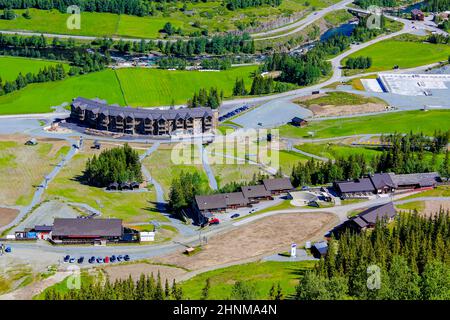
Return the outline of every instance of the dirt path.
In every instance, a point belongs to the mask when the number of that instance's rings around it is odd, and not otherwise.
[[[45,290],[46,288],[64,280],[69,274],[66,272],[57,272],[56,274],[39,282],[35,282],[25,287],[16,290],[10,293],[5,294],[0,296],[0,300],[31,300],[33,296],[39,294]]]

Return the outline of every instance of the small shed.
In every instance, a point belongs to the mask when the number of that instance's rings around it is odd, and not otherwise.
[[[291,123],[293,126],[302,127],[306,126],[308,123],[309,122],[304,119],[298,117],[294,117],[293,119],[292,117]]]
[[[140,185],[138,182],[131,182],[130,185],[131,189],[139,189]]]
[[[313,244],[311,248],[311,251],[314,256],[314,257],[318,258],[322,257],[326,255],[328,250],[328,245],[326,241],[321,241]]]
[[[107,188],[109,190],[118,190],[119,186],[120,185],[116,182],[112,182],[114,183],[110,183]]]

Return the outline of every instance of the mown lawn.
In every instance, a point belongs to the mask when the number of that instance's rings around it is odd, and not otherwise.
[[[313,268],[316,261],[286,262],[271,262],[257,262],[233,266],[208,272],[202,273],[180,284],[187,299],[200,299],[202,290],[206,283],[206,279],[210,279],[209,299],[226,299],[230,297],[234,283],[237,281],[242,281],[254,287],[256,295],[256,299],[268,299],[270,289],[274,283],[276,287],[279,282],[286,299],[295,293],[295,287],[304,272]]]
[[[0,56],[0,78],[4,81],[14,81],[21,72],[24,77],[28,73],[36,74],[42,69],[47,66],[54,66],[62,62],[59,62],[46,60],[26,58],[4,56]],[[68,64],[63,63],[67,70],[69,68]]]
[[[184,104],[201,88],[215,87],[224,91],[225,97],[230,97],[236,77],[243,77],[249,87],[251,83],[250,74],[258,67],[254,66],[245,66],[219,72],[179,71],[173,71],[143,68],[130,68],[115,70],[110,69],[75,77],[70,77],[61,81],[32,84],[23,89],[0,97],[0,114],[44,113],[52,111],[51,107],[71,102],[75,98],[79,96],[89,98],[99,97],[111,104],[116,103],[120,105],[143,106],[151,106],[170,105],[173,101],[177,104]]]
[[[400,68],[410,68],[430,64],[436,62],[447,60],[450,54],[450,46],[443,44],[433,44],[421,42],[390,40],[384,40],[356,52],[349,56],[354,58],[360,56],[367,56],[372,58],[372,66],[364,71],[366,72],[390,70],[397,64]],[[345,65],[346,58],[341,62]]]
[[[205,172],[204,171],[202,166],[198,148],[196,146],[192,146],[192,161],[189,160],[190,156],[186,156],[187,161],[183,161],[180,159],[185,159],[182,153],[186,155],[190,154],[191,145],[185,145],[175,149],[181,152],[173,151],[173,145],[161,145],[157,150],[145,159],[143,163],[150,173],[150,174],[162,187],[166,197],[168,196],[173,179],[179,178],[181,172],[190,173],[196,172],[200,174],[202,183],[205,188],[208,188],[209,182]]]
[[[306,127],[302,128],[295,127],[289,124],[279,127],[280,132],[280,136],[296,138],[309,137],[308,132],[315,132],[314,138],[323,138],[345,136],[360,134],[392,133],[397,132],[407,133],[411,131],[414,132],[421,132],[431,136],[436,128],[446,129],[450,120],[450,110],[434,110],[432,111],[419,111],[397,112],[371,116],[357,117],[319,121],[311,121]]]
[[[281,169],[282,173],[289,175],[291,174],[293,166],[298,164],[300,162],[305,162],[309,160],[310,158],[296,152],[292,151],[281,150],[279,153],[279,166]]]
[[[351,93],[343,92],[330,92],[323,96],[309,100],[301,101],[293,101],[301,105],[304,105],[308,107],[312,105],[318,105],[322,106],[329,105],[337,106],[348,105],[360,105],[368,103],[380,103],[385,104],[384,100],[374,97],[364,97],[364,96]]]
[[[102,217],[118,218],[123,219],[125,223],[147,222],[151,220],[168,221],[160,213],[155,211],[155,207],[156,195],[154,189],[150,186],[149,192],[107,192],[103,189],[89,186],[80,182],[79,178],[81,177],[87,160],[93,154],[79,153],[73,157],[69,164],[63,168],[57,177],[50,183],[45,193],[45,199],[53,200],[51,199],[80,203],[84,203],[102,212]]]
[[[450,197],[450,186],[446,185],[442,185],[435,188],[431,190],[424,191],[410,196],[403,198],[402,199],[402,200],[406,199],[410,199],[422,197]]]
[[[108,103],[118,103],[124,106],[125,102],[121,92],[119,83],[113,70],[105,70],[103,71],[75,77],[71,77],[61,81],[32,84],[23,89],[0,97],[0,114],[44,113],[52,111],[51,107],[71,102],[73,98],[80,96],[88,98],[93,98],[98,97],[107,100]]]
[[[298,149],[312,154],[331,159],[346,157],[352,154],[357,155],[363,154],[366,159],[370,159],[377,155],[381,154],[381,151],[371,148],[359,147],[355,147],[346,145],[330,144],[320,144],[307,143],[295,146]]]
[[[251,74],[258,68],[255,66],[247,66],[228,69],[230,70],[215,72],[187,71],[174,71],[157,69],[137,68],[118,69],[116,72],[125,96],[125,100],[128,105],[137,106],[152,106],[169,105],[173,102],[176,104],[185,104],[190,97],[201,88],[206,88],[217,87],[219,91],[223,90],[225,98],[231,96],[236,77],[237,78],[243,78],[247,87],[251,87]]]

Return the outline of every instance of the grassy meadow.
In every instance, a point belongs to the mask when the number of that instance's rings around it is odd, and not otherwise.
[[[14,81],[21,72],[24,77],[28,73],[36,74],[45,67],[50,66],[54,66],[62,62],[44,60],[18,57],[0,56],[0,78],[4,81]],[[68,67],[69,68],[67,64],[64,65],[68,71]]]
[[[316,155],[332,159],[340,158],[355,154],[363,154],[366,159],[370,159],[375,156],[380,154],[382,152],[373,148],[355,147],[347,145],[333,144],[320,144],[307,143],[295,146],[297,149]]]
[[[210,278],[210,287],[208,299],[226,299],[230,297],[233,285],[237,281],[242,281],[254,287],[256,299],[268,299],[270,290],[273,284],[276,286],[279,282],[285,298],[288,298],[295,293],[295,288],[302,274],[306,271],[311,269],[315,265],[315,261],[288,262],[256,262],[233,266],[202,273],[180,284],[187,299],[200,299],[202,290],[206,283],[206,279]]]
[[[36,113],[43,113],[52,111],[51,107],[71,102],[73,98],[80,96],[88,98],[98,97],[104,99],[111,104],[116,103],[120,105],[143,106],[149,106],[170,105],[173,101],[177,104],[184,104],[197,91],[201,88],[207,88],[214,86],[224,90],[225,97],[230,97],[236,77],[243,77],[247,85],[251,85],[250,74],[255,70],[257,66],[245,66],[218,72],[177,71],[143,68],[130,68],[114,70],[107,70],[69,78],[60,81],[31,84],[21,90],[0,97],[0,115],[11,114]]]
[[[124,220],[124,223],[132,224],[152,220],[166,221],[167,219],[155,210],[156,194],[150,185],[148,192],[107,192],[103,189],[89,186],[81,183],[79,179],[83,172],[87,159],[94,155],[90,151],[79,153],[73,157],[68,166],[65,166],[54,180],[50,182],[44,196],[44,200],[56,200],[73,202],[78,203],[84,203],[102,212],[102,217],[109,218],[119,218]]]
[[[260,20],[265,22],[274,20],[281,15],[285,16],[300,11],[310,12],[314,8],[319,9],[339,1],[337,0],[309,0],[307,7],[304,0],[284,0],[280,6],[276,7],[269,6],[253,7],[232,11],[225,9],[220,1],[214,1],[191,3],[187,3],[186,12],[182,11],[183,2],[169,4],[167,12],[163,14],[158,11],[155,16],[140,17],[127,15],[120,15],[109,13],[81,12],[81,29],[69,30],[66,24],[69,14],[62,13],[57,10],[47,10],[29,9],[32,19],[25,19],[22,15],[26,10],[14,10],[17,16],[14,20],[0,20],[0,30],[32,31],[59,34],[66,34],[101,37],[108,36],[139,38],[162,38],[160,31],[168,21],[177,28],[181,28],[185,34],[206,29],[211,33],[235,30],[242,25],[249,25],[255,21]]]
[[[330,92],[325,95],[320,97],[307,100],[303,101],[293,101],[296,103],[309,107],[313,105],[318,105],[322,106],[329,105],[337,106],[350,105],[360,105],[370,103],[380,103],[385,104],[384,100],[374,97],[366,97],[359,95],[351,93],[343,92]]]
[[[422,132],[431,136],[436,128],[448,128],[448,123],[450,123],[450,110],[434,110],[432,111],[413,111],[388,113],[379,115],[359,117],[353,117],[338,119],[318,121],[311,121],[306,127],[300,128],[288,124],[279,127],[280,132],[280,136],[295,138],[309,137],[308,132],[315,131],[315,138],[324,138],[364,134],[390,133],[399,132],[407,133],[411,131],[416,132]]]
[[[2,139],[0,142],[0,205],[28,205],[32,198],[36,186],[44,180],[44,176],[49,173],[68,151],[69,147],[65,141],[61,140],[44,140],[38,139],[38,144],[34,146],[28,146],[24,144],[28,138],[23,136],[15,136],[8,139]]]
[[[196,92],[201,88],[205,88],[216,87],[220,90],[224,90],[224,97],[230,97],[236,78],[243,78],[247,87],[251,87],[251,75],[257,68],[257,66],[245,66],[243,67],[238,67],[223,71],[212,72],[190,71],[183,71],[141,68],[134,68],[120,69],[116,70],[117,78],[119,79],[124,95],[126,103],[133,106],[147,106],[170,105],[172,101],[176,104],[184,104]]]
[[[360,50],[350,55],[349,58],[352,57],[367,56],[372,58],[372,66],[364,72],[368,72],[390,70],[397,64],[400,68],[412,68],[437,62],[447,60],[450,55],[450,46],[445,44],[434,44],[416,41],[403,41],[393,39],[382,41]],[[344,59],[342,63],[344,66],[347,59]]]
[[[196,172],[200,174],[202,181],[202,185],[206,188],[208,187],[209,183],[207,176],[203,169],[198,147],[194,145],[185,144],[180,146],[181,147],[174,150],[174,145],[162,145],[153,153],[144,160],[143,163],[150,173],[151,176],[160,184],[164,191],[165,196],[167,197],[169,193],[171,184],[174,178],[178,178],[181,172],[190,173]],[[184,162],[182,161],[178,161],[177,154],[180,154],[180,159],[187,159],[188,161]],[[192,149],[192,157],[187,156],[184,158],[181,154],[182,151],[186,155],[190,155]],[[186,163],[191,159],[192,159],[192,163]]]

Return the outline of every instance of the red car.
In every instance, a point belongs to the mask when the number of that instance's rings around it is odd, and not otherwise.
[[[220,220],[218,218],[215,218],[211,219],[209,222],[208,221],[209,225],[218,224],[220,223]]]
[[[106,256],[104,260],[105,263],[109,263],[110,261],[110,260],[109,256]]]

